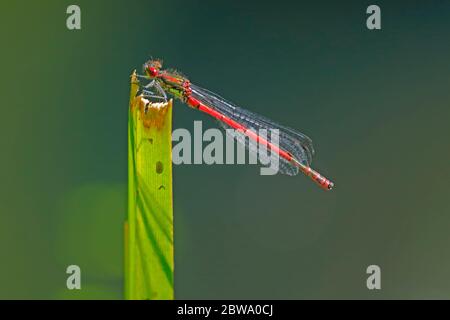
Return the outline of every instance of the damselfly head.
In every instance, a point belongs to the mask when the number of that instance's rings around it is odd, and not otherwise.
[[[157,76],[159,72],[159,71],[162,67],[162,60],[156,59],[151,59],[144,64],[144,71],[148,76],[152,78]]]

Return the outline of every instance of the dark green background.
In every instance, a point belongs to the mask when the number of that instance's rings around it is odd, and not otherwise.
[[[164,58],[165,65],[178,68],[194,82],[208,88],[249,109],[300,130],[312,137],[317,151],[313,166],[336,182],[335,190],[326,194],[304,177],[260,176],[257,166],[174,166],[176,298],[450,298],[449,193],[450,9],[449,1],[376,1],[382,11],[382,31],[369,31],[365,24],[368,1],[269,1],[52,1],[4,1],[0,4],[1,74],[1,149],[0,298],[122,298],[123,258],[122,226],[126,211],[127,157],[127,110],[129,94],[129,74],[151,56]],[[194,119],[216,126],[209,118],[176,102],[174,109],[174,128],[193,128]],[[82,292],[67,291],[65,267],[75,263],[82,268]],[[66,30],[66,7],[75,2],[82,9],[82,31]],[[366,289],[366,266],[376,264],[382,268],[382,290],[376,292]]]

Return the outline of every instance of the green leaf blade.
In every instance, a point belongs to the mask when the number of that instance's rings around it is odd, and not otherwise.
[[[173,284],[174,261],[173,246],[172,158],[171,147],[172,113],[172,101],[165,103],[150,103],[148,112],[144,112],[145,100],[140,96],[135,97],[138,90],[138,83],[134,73],[131,83],[130,105],[128,130],[129,188],[128,215],[125,227],[125,295],[127,299],[174,299]]]

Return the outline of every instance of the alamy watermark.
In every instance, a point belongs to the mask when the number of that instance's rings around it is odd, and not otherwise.
[[[381,28],[381,10],[379,6],[377,5],[369,5],[366,10],[366,14],[370,14],[371,15],[367,17],[366,23],[367,29],[372,30],[380,30]]]
[[[172,133],[173,148],[172,153],[173,164],[177,165],[184,164],[205,164],[209,165],[216,164],[261,164],[260,175],[273,175],[279,172],[279,154],[266,145],[278,146],[279,142],[279,129],[267,129],[255,130],[249,129],[258,136],[259,142],[252,140],[247,134],[240,130],[230,129],[226,129],[225,132],[219,129],[211,128],[203,131],[202,121],[194,121],[194,125],[193,136],[189,130],[182,128],[175,129]],[[259,143],[266,140],[269,143]]]
[[[77,5],[69,5],[66,10],[66,14],[70,15],[66,18],[66,25],[67,29],[72,30],[80,30],[81,28],[81,10],[79,6]]]
[[[366,270],[366,273],[369,275],[366,281],[366,285],[369,290],[380,290],[381,288],[381,268],[377,265],[369,265]]]
[[[79,266],[77,265],[69,265],[66,270],[66,273],[69,274],[66,281],[66,285],[69,290],[80,290],[81,288],[81,270]]]

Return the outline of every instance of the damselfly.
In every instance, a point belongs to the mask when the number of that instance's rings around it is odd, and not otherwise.
[[[243,133],[245,139],[236,139],[250,150],[257,150],[258,146],[263,146],[280,157],[280,172],[288,175],[296,175],[300,170],[314,181],[321,187],[326,190],[332,189],[334,184],[329,180],[310,167],[314,151],[311,139],[305,135],[295,130],[276,123],[262,116],[236,106],[216,94],[191,83],[188,79],[175,70],[162,70],[162,64],[160,60],[150,60],[144,64],[144,79],[152,80],[142,87],[142,95],[147,98],[154,98],[167,99],[166,92],[179,99],[191,107],[199,110],[217,119],[224,129],[235,129]],[[276,144],[257,133],[263,130],[267,132],[272,129],[278,129],[280,143]]]

